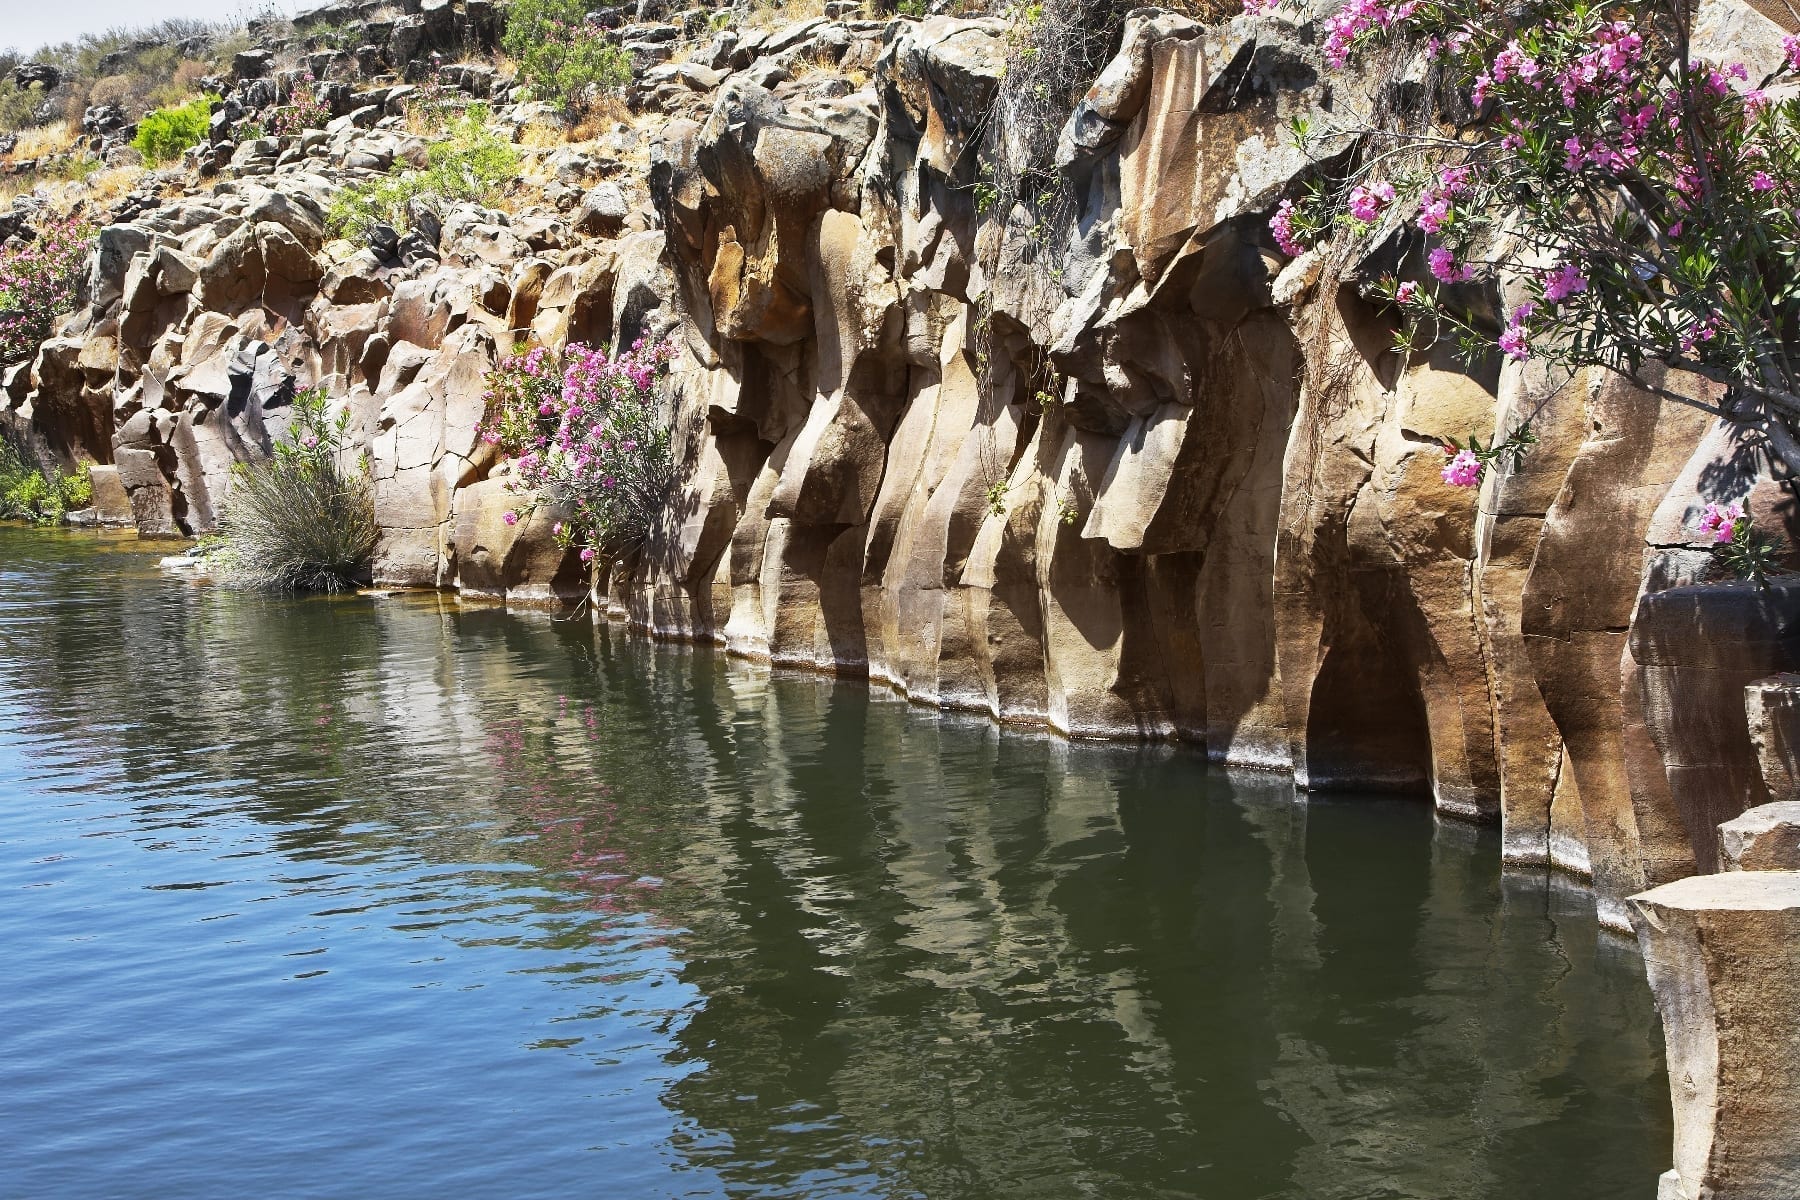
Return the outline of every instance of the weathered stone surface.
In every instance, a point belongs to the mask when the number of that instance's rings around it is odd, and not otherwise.
[[[1800,802],[1791,800],[1761,805],[1719,825],[1721,869],[1727,871],[1800,870]]]
[[[1800,871],[1739,871],[1684,879],[1632,897],[1633,919],[1645,954],[1646,972],[1662,1018],[1675,1120],[1674,1169],[1664,1177],[1659,1195],[1667,1200],[1784,1200],[1800,1193],[1800,1146],[1792,1134],[1800,1125],[1800,967]]]
[[[1764,590],[1745,584],[1689,586],[1648,594],[1640,601],[1630,636],[1630,654],[1636,663],[1646,723],[1667,781],[1668,793],[1694,865],[1680,874],[1718,870],[1717,825],[1769,800],[1745,715],[1746,686],[1773,672],[1800,669],[1800,587],[1779,582]],[[1639,818],[1644,831],[1654,828]]]
[[[1786,673],[1754,681],[1745,687],[1745,707],[1749,738],[1755,750],[1764,790],[1775,801],[1800,801],[1800,674]]]

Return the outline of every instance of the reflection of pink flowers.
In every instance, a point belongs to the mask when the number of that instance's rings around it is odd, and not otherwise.
[[[1445,482],[1454,486],[1466,488],[1477,486],[1482,476],[1483,466],[1479,458],[1466,448],[1455,452],[1448,463],[1441,472],[1441,476]],[[1450,453],[1450,448],[1446,447],[1446,452]]]
[[[1708,503],[1699,522],[1699,530],[1717,543],[1726,543],[1732,541],[1738,522],[1744,518],[1744,511],[1741,504],[1734,503],[1727,505]]]

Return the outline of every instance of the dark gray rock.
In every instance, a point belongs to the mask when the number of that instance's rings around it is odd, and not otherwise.
[[[235,55],[233,61],[233,73],[239,80],[253,80],[263,78],[268,72],[273,62],[273,54],[268,50],[259,48],[240,52]]]
[[[15,86],[22,91],[36,84],[48,90],[56,88],[61,82],[60,70],[51,64],[33,61],[23,63],[14,68],[13,75]]]

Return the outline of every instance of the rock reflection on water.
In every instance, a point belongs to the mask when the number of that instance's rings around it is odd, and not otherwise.
[[[119,953],[154,1016],[242,997],[269,1026],[263,1039],[190,1032],[191,1056],[94,1083],[114,1099],[110,1132],[68,1131],[94,1111],[86,1085],[0,1066],[0,1104],[17,1104],[33,1142],[0,1169],[0,1193],[73,1178],[83,1190],[238,1195],[256,1178],[268,1194],[614,1195],[1311,1198],[1648,1197],[1668,1149],[1658,1036],[1633,945],[1596,932],[1591,900],[1539,874],[1501,874],[1495,835],[1434,823],[1426,805],[1351,797],[1299,803],[1285,780],[1220,775],[1186,751],[1075,745],[916,708],[860,685],[775,673],[702,648],[654,648],[612,629],[466,607],[436,595],[277,602],[170,581],[113,543],[0,530],[0,781],[0,840],[33,856],[1,866],[0,953],[31,946],[32,997],[0,1002],[3,1061],[78,1038],[119,1063],[165,1034],[156,1021],[58,1027],[97,982],[65,966],[90,921],[142,921],[156,944]],[[83,838],[99,835],[137,897],[82,917]],[[141,1152],[145,1144],[216,1139],[228,1118],[233,1148],[210,1171]],[[412,1088],[403,1104],[342,1094],[297,1118],[281,1101],[317,1085],[390,1090],[401,1073]],[[262,914],[249,933],[219,940],[208,905]],[[323,1170],[339,1187],[281,1186]]]

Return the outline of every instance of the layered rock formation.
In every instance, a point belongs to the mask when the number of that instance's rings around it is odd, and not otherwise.
[[[1246,17],[1211,26],[1152,9],[1131,16],[1117,54],[1062,130],[1058,159],[1074,215],[1055,228],[981,201],[987,129],[1010,47],[999,20],[815,19],[765,31],[713,30],[704,13],[608,22],[639,61],[631,119],[584,143],[533,147],[509,212],[461,206],[370,247],[329,240],[323,215],[336,189],[424,153],[401,116],[430,54],[489,39],[495,14],[476,0],[426,4],[398,26],[365,21],[366,47],[318,53],[336,117],[325,131],[202,149],[182,193],[106,226],[83,308],[6,386],[8,414],[56,457],[92,459],[101,502],[148,534],[198,534],[216,526],[233,462],[266,453],[295,387],[322,383],[353,413],[377,483],[380,583],[454,588],[521,603],[571,600],[587,592],[586,572],[548,539],[549,516],[507,525],[506,465],[475,439],[486,369],[514,340],[611,342],[668,334],[680,344],[670,392],[685,482],[654,545],[601,580],[602,607],[662,636],[719,640],[738,653],[878,680],[916,699],[1081,736],[1192,740],[1224,762],[1290,771],[1307,787],[1418,788],[1446,815],[1501,821],[1507,858],[1592,875],[1603,920],[1624,928],[1626,895],[1719,865],[1716,824],[1771,798],[1743,701],[1745,684],[1800,666],[1793,591],[1700,585],[1711,559],[1689,528],[1706,501],[1748,499],[1765,527],[1791,525],[1795,504],[1741,433],[1613,378],[1550,379],[1528,368],[1390,351],[1394,318],[1365,289],[1377,272],[1416,270],[1416,249],[1390,237],[1284,259],[1268,237],[1267,214],[1316,169],[1285,137],[1290,119],[1369,99],[1326,84],[1310,24]],[[1529,418],[1541,440],[1519,466],[1472,493],[1442,483],[1443,438],[1501,434]],[[438,73],[528,145],[548,117],[486,64],[465,61]],[[248,55],[226,106],[254,114],[278,59]],[[1780,43],[1764,17],[1734,9],[1735,37]]]

